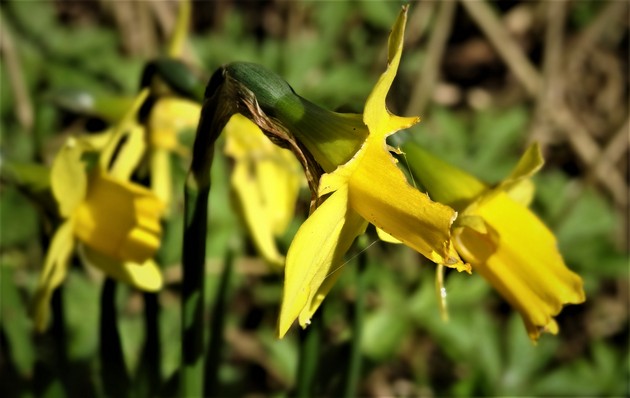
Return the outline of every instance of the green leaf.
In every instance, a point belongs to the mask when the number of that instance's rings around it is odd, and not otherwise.
[[[0,234],[1,238],[0,247],[4,249],[12,246],[29,242],[33,240],[39,230],[38,215],[36,211],[15,188],[8,187],[4,187],[0,200]]]
[[[35,348],[31,340],[32,322],[29,317],[27,307],[20,295],[16,281],[16,274],[15,270],[3,264],[0,267],[0,290],[2,299],[0,301],[0,324],[8,340],[8,355],[3,355],[5,361],[11,359],[21,376],[28,378],[32,376],[33,368],[35,361]]]

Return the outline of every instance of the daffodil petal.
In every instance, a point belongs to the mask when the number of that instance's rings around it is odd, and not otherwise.
[[[370,136],[376,135],[381,140],[390,134],[403,128],[409,127],[419,121],[419,118],[403,118],[391,115],[386,107],[386,98],[397,72],[402,52],[403,46],[404,31],[406,23],[408,6],[403,6],[401,11],[392,29],[388,42],[388,63],[386,71],[381,75],[366,102],[363,119],[370,131]]]
[[[53,162],[51,172],[51,185],[53,194],[59,205],[60,214],[65,218],[69,217],[85,196],[87,191],[87,179],[84,162],[81,159],[84,149],[75,138],[69,138],[56,156]]]
[[[156,292],[162,289],[163,283],[163,277],[158,265],[151,258],[142,263],[128,262],[122,262],[109,257],[98,252],[82,244],[79,252],[85,262],[89,265],[99,269],[109,276],[121,282],[126,283],[141,290],[149,292]]]
[[[377,234],[380,240],[384,241],[385,242],[395,244],[401,244],[402,242],[394,237],[383,230],[379,228],[376,228]]]
[[[72,223],[66,220],[58,229],[54,235],[47,253],[45,263],[40,275],[34,301],[34,321],[36,330],[41,332],[46,328],[49,316],[49,305],[51,296],[53,292],[65,279],[74,247],[74,239],[72,231]]]
[[[541,331],[557,332],[557,325],[553,319],[560,311],[564,304],[583,302],[585,298],[581,278],[566,267],[558,250],[556,239],[543,223],[529,210],[513,200],[506,193],[499,193],[483,200],[476,209],[476,214],[484,219],[488,227],[497,238],[498,245],[495,246],[488,241],[488,237],[468,228],[464,228],[456,239],[457,248],[464,257],[472,263],[473,269],[487,279],[523,317],[530,338],[536,341]]]
[[[404,175],[387,151],[375,145],[369,145],[365,148],[365,154],[360,160],[349,182],[349,198],[351,206],[368,221],[436,263],[457,267],[462,265],[459,258],[450,256],[449,250],[450,240],[450,227],[457,213],[449,207],[432,201],[427,196],[408,184]]]
[[[282,266],[284,262],[284,257],[279,252],[276,245],[274,237],[273,226],[270,213],[265,206],[264,199],[261,194],[256,176],[251,174],[249,164],[240,163],[235,166],[231,176],[231,184],[237,196],[239,205],[239,209],[252,236],[253,241],[260,253],[267,262],[278,267]]]
[[[279,236],[284,233],[289,224],[294,217],[295,207],[303,177],[300,171],[298,171],[300,167],[293,157],[284,157],[283,162],[275,160],[265,161],[258,162],[256,169],[258,177],[257,184],[267,210],[270,214],[271,224],[274,235]],[[286,151],[286,155],[293,156],[286,150],[279,148],[278,150]],[[279,160],[283,157],[278,156]]]
[[[197,126],[200,117],[201,107],[198,103],[191,101],[178,98],[162,98],[153,107],[149,119],[150,140],[152,147],[168,149],[173,151],[180,146],[178,136],[180,132],[187,128],[193,128]]]
[[[100,151],[104,149],[110,141],[112,139],[113,129],[110,128],[102,132],[89,134],[85,134],[77,138],[82,144],[86,150],[91,151]]]
[[[114,178],[121,180],[129,180],[136,167],[144,155],[146,149],[145,128],[137,124],[129,125],[126,135],[126,140],[119,149],[118,152],[109,168],[108,173]]]
[[[74,215],[74,225],[75,235],[87,245],[118,260],[142,263],[154,255],[160,244],[161,232],[160,217],[163,210],[163,204],[151,191],[139,185],[114,179],[98,168],[90,175],[90,187],[87,197],[77,208]]]
[[[458,216],[452,228],[469,228],[478,232],[481,234],[489,234],[484,220],[480,216],[474,215],[463,214]]]
[[[541,169],[544,164],[544,160],[542,154],[541,149],[539,144],[536,142],[530,145],[522,156],[510,175],[501,183],[500,187],[505,190],[525,179],[528,179]]]
[[[136,96],[131,107],[125,115],[113,129],[111,138],[101,153],[99,160],[99,164],[103,170],[108,170],[113,160],[114,155],[118,152],[120,144],[127,134],[138,125],[136,118],[139,111],[149,94],[149,89],[145,88]]]
[[[171,161],[171,155],[167,149],[159,148],[154,148],[149,155],[149,160],[151,172],[151,189],[162,202],[165,206],[166,210],[165,214],[169,213],[172,194],[172,188]]]
[[[535,185],[531,179],[524,179],[517,182],[510,184],[504,191],[514,200],[518,203],[526,207],[530,205],[535,195]]]
[[[324,201],[302,225],[295,236],[288,253],[285,269],[285,279],[283,297],[279,322],[279,337],[283,337],[295,319],[299,316],[301,324],[304,328],[332,285],[329,280],[336,280],[342,267],[343,257],[356,237],[364,231],[366,226],[365,221],[348,206],[348,188],[342,187]]]

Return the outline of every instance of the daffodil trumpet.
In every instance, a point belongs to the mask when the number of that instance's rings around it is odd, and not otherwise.
[[[542,332],[558,333],[558,325],[554,318],[565,304],[578,304],[585,300],[582,278],[567,268],[557,248],[557,241],[553,234],[535,214],[527,208],[534,195],[534,186],[530,177],[543,166],[543,159],[538,145],[534,144],[529,147],[509,177],[495,187],[491,187],[466,172],[443,161],[413,142],[402,145],[412,174],[434,199],[452,206],[459,211],[460,215],[453,227],[455,247],[461,256],[472,265],[472,270],[483,277],[521,314],[530,338],[535,342]]]

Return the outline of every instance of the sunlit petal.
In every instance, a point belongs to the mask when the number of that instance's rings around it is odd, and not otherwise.
[[[403,48],[404,31],[406,23],[408,6],[404,6],[397,19],[392,29],[388,42],[388,63],[386,71],[381,75],[366,102],[363,119],[370,131],[370,136],[380,140],[384,146],[383,139],[388,135],[401,129],[409,127],[418,122],[420,118],[403,118],[391,115],[387,109],[386,104],[386,98],[397,72]]]
[[[137,263],[129,261],[125,262],[113,259],[94,250],[86,246],[81,246],[80,254],[85,262],[90,265],[101,270],[107,275],[117,280],[128,284],[144,291],[153,292],[159,291],[163,285],[163,279],[162,274],[157,264],[151,258],[141,263]]]
[[[273,144],[254,123],[240,114],[235,114],[225,128],[226,140],[225,152],[235,160],[234,170],[231,177],[232,186],[236,194],[239,209],[257,248],[267,261],[280,267],[284,262],[284,257],[278,252],[275,242],[275,237],[282,235],[293,218],[300,187],[304,179],[300,165],[290,152]]]
[[[151,172],[151,189],[154,193],[162,202],[165,206],[165,212],[167,215],[170,210],[170,206],[172,195],[172,176],[170,159],[171,155],[168,150],[160,148],[154,148],[149,154],[149,160]]]
[[[145,153],[146,147],[145,128],[138,124],[130,124],[124,136],[125,140],[118,149],[112,163],[108,167],[108,174],[114,178],[121,180],[128,180],[138,165]]]
[[[145,88],[136,96],[132,105],[128,110],[126,114],[114,128],[110,139],[100,155],[99,160],[100,167],[104,170],[108,170],[114,159],[114,157],[118,152],[123,141],[130,131],[138,125],[136,118],[141,107],[146,100],[149,94],[149,89]]]
[[[59,205],[59,209],[60,213],[64,218],[68,218],[83,199],[85,198],[87,189],[87,181],[85,165],[81,159],[84,149],[75,138],[69,138],[56,156],[53,162],[51,172],[51,184],[53,194]]]
[[[161,233],[159,218],[163,209],[163,205],[157,197],[149,190],[136,184],[114,180],[97,168],[90,177],[90,187],[85,201],[77,208],[74,220],[76,236],[89,246],[115,259],[141,263],[152,257],[159,246]]]
[[[178,136],[181,131],[188,129],[195,128],[199,122],[201,107],[198,103],[184,99],[167,97],[158,100],[152,108],[149,120],[150,142],[153,147],[168,149],[175,152],[180,146]]]
[[[58,229],[53,237],[47,253],[45,263],[40,275],[34,301],[34,318],[35,326],[38,331],[43,331],[47,326],[49,315],[50,299],[53,292],[65,279],[70,264],[70,260],[74,247],[74,239],[71,222],[64,222]]]
[[[352,208],[367,220],[436,263],[452,266],[461,267],[461,263],[457,257],[449,257],[450,227],[456,216],[454,209],[432,201],[427,196],[408,184],[403,173],[397,167],[389,153],[382,148],[371,146],[361,149],[367,151],[349,181],[349,198]]]
[[[279,323],[279,337],[284,336],[295,319],[299,316],[301,325],[305,327],[337,277],[341,269],[344,255],[356,237],[364,231],[366,225],[365,221],[348,206],[348,188],[342,187],[330,196],[306,221],[299,229],[294,239],[287,255],[284,290]]]

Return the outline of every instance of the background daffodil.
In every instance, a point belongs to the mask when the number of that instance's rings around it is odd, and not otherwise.
[[[84,261],[100,269],[108,275],[146,291],[158,291],[162,285],[162,276],[156,263],[151,259],[160,244],[161,228],[159,220],[164,206],[151,191],[128,180],[144,151],[144,130],[131,121],[124,121],[119,128],[109,133],[109,141],[103,150],[98,163],[90,171],[83,159],[85,153],[94,149],[89,141],[78,138],[69,138],[54,159],[51,171],[51,187],[63,221],[53,236],[39,280],[35,298],[34,314],[36,327],[40,331],[46,328],[51,294],[64,281],[75,248],[79,248],[79,253]],[[123,137],[127,141],[121,145]]]
[[[401,56],[407,7],[403,7],[389,37],[387,70],[383,73],[367,100],[362,120],[370,132],[359,150],[349,161],[330,173],[323,175],[319,185],[319,197],[331,194],[300,228],[291,245],[287,257],[284,292],[279,324],[279,336],[283,336],[295,318],[299,317],[300,326],[305,327],[338,276],[343,256],[357,236],[363,232],[368,222],[373,224],[436,263],[452,266],[462,270],[467,268],[451,248],[450,227],[456,216],[455,210],[441,204],[433,202],[424,194],[409,185],[403,173],[399,170],[386,142],[386,137],[419,121],[417,117],[401,117],[390,114],[386,107],[386,97],[397,72]]]
[[[293,217],[300,188],[304,179],[300,165],[290,151],[274,145],[253,122],[239,114],[234,114],[224,129],[226,137],[225,153],[234,159],[235,164],[231,176],[231,184],[237,199],[238,207],[257,249],[266,261],[278,267],[284,266],[284,257],[278,250],[274,239],[284,233]]]
[[[558,326],[554,318],[561,310],[563,305],[582,303],[585,299],[581,278],[567,268],[557,248],[557,242],[552,232],[527,208],[533,196],[533,184],[529,178],[543,166],[543,159],[537,143],[529,147],[510,176],[495,188],[491,188],[471,175],[440,160],[415,144],[403,145],[412,173],[434,198],[461,210],[460,216],[453,228],[455,247],[463,258],[471,264],[473,269],[490,282],[509,303],[521,313],[529,336],[533,341],[537,340],[541,332],[558,333]]]

